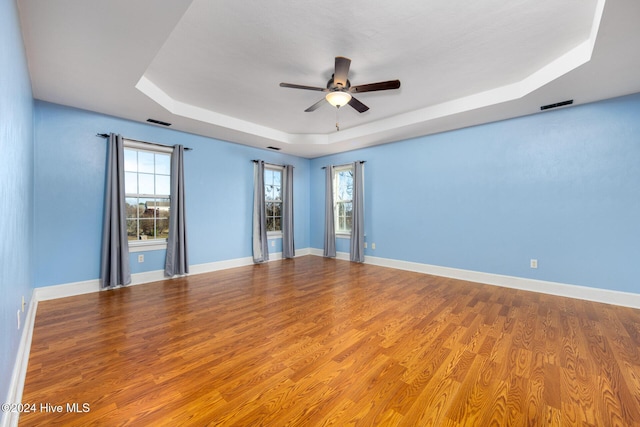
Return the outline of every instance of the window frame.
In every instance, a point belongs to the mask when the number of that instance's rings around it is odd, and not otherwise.
[[[339,229],[339,214],[338,203],[351,203],[351,211],[353,214],[353,193],[350,200],[338,200],[338,188],[339,186],[338,177],[341,172],[350,171],[352,175],[352,194],[353,192],[353,180],[354,168],[352,164],[346,164],[348,165],[336,166],[333,169],[333,196],[334,218],[335,237],[340,238],[350,238],[351,234],[351,227],[348,231]]]
[[[124,149],[128,149],[156,154],[168,154],[170,165],[173,152],[173,147],[147,143],[123,138]],[[136,252],[167,249],[167,238],[158,238],[160,239],[138,240],[131,240],[127,239],[130,253]],[[125,188],[125,199],[130,197],[145,198],[168,198],[170,203],[171,200],[170,187],[168,195],[162,195],[154,194],[154,195],[139,193],[127,193]],[[171,181],[171,170],[169,170],[169,178]],[[154,176],[156,175],[154,170]]]
[[[268,231],[267,229],[267,239],[273,239],[282,238],[282,224],[283,202],[284,170],[284,166],[268,164],[265,163],[264,168],[264,173],[268,170],[272,171],[276,171],[280,173],[280,197],[279,201],[267,200],[267,194],[266,189],[267,183],[263,175],[263,179],[265,188],[265,219],[267,223],[270,216],[267,215],[267,203],[280,203],[280,230]],[[277,218],[276,216],[272,216],[270,217]]]

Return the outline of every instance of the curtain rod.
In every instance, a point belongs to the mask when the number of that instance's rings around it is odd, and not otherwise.
[[[147,144],[154,145],[166,148],[170,148],[171,146],[166,145],[152,142],[138,140],[130,138],[124,137],[122,138],[128,140]],[[107,138],[111,135],[104,133],[97,133],[96,136],[106,138]],[[184,147],[184,150],[189,151],[193,150],[194,149],[188,147]]]
[[[281,167],[285,167],[286,165],[275,164],[266,162],[264,162],[266,166],[267,165]],[[252,160],[250,161],[256,163],[260,161],[261,160]]]
[[[353,163],[346,163],[348,164],[337,165],[333,165],[333,167],[339,167],[348,166],[352,164]],[[362,164],[366,163],[366,161],[355,161]],[[322,169],[326,169],[327,167],[328,166],[324,166],[320,168]]]

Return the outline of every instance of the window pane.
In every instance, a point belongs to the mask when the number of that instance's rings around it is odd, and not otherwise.
[[[154,153],[142,151],[138,151],[138,171],[148,173],[154,173]]]
[[[140,214],[139,214],[141,218],[152,218],[155,216],[156,202],[154,198],[139,198],[139,206]]]
[[[269,203],[271,202],[265,204],[266,208],[266,217],[273,216],[273,203]]]
[[[281,186],[274,186],[274,200],[282,200],[282,195]]]
[[[128,240],[138,240],[138,229],[137,231],[138,220],[136,219],[130,219],[128,220],[127,221],[127,232]]]
[[[129,218],[137,218],[138,216],[138,199],[136,198],[126,198],[126,217]]]
[[[165,198],[166,199],[156,199],[155,202],[156,203],[155,216],[157,218],[165,218],[163,219],[169,218],[170,206],[170,200]]]
[[[156,222],[156,238],[161,239],[167,239],[168,237],[169,225],[169,219],[167,218],[165,219],[157,219]]]
[[[264,172],[264,184],[267,185],[272,185],[273,183],[273,171],[268,169],[265,169]]]
[[[339,217],[338,226],[338,230],[340,231],[344,231],[345,229],[345,218],[343,217]]]
[[[352,196],[352,175],[350,171],[343,171],[338,173],[338,200],[351,200]]]
[[[149,219],[142,219],[138,222],[140,223],[139,240],[143,240],[154,239],[154,219],[153,218]]]
[[[160,195],[170,195],[170,176],[160,175],[155,175],[155,194]]]
[[[273,216],[275,216],[279,217],[283,214],[281,214],[282,203],[273,203]]]
[[[272,217],[267,217],[267,231],[275,231],[274,228],[274,218]]]
[[[281,219],[280,217],[276,217],[275,219],[274,217],[274,231],[280,231],[282,230],[281,225]]]
[[[138,192],[137,177],[137,173],[133,172],[125,172],[125,193],[130,194],[137,194]]]
[[[155,154],[155,173],[157,174],[170,175],[170,155],[164,154]]]
[[[273,186],[271,185],[269,185],[265,187],[265,200],[274,200],[275,198],[275,191]]]
[[[124,169],[125,171],[129,171],[136,172],[137,170],[137,151],[129,149],[124,149]]]
[[[154,174],[138,173],[138,180],[139,185],[138,194],[155,194],[154,187]]]
[[[278,170],[279,171],[272,171],[273,173],[273,184],[277,186],[281,186],[282,172]]]

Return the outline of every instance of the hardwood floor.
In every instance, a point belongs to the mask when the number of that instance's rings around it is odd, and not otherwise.
[[[311,256],[39,303],[22,403],[36,405],[36,412],[22,414],[19,425],[137,425],[310,426],[320,425],[491,426],[519,425],[640,426],[640,310],[527,292]],[[62,406],[62,413],[46,412],[46,404]]]

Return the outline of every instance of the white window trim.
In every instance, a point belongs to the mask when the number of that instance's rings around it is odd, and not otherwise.
[[[166,240],[163,241],[161,240],[139,241],[135,241],[131,240],[133,241],[129,241],[129,252],[131,253],[149,251],[162,250],[166,250],[167,244]]]
[[[275,165],[265,163],[264,168],[266,170],[275,170],[281,172],[281,185],[280,183],[281,190],[283,190],[284,178],[284,174],[285,166]],[[267,231],[267,240],[279,239],[283,238],[282,230],[277,231]],[[279,203],[283,203],[282,199]],[[267,203],[266,201],[265,199],[265,203]]]
[[[167,239],[153,239],[151,240],[132,240],[128,241],[129,252],[131,253],[147,251],[166,250],[167,246]],[[174,150],[173,147],[153,144],[123,138],[123,147],[154,153],[158,153],[173,154]]]
[[[353,172],[354,168],[350,163],[349,165],[337,166],[333,168],[333,181],[335,186],[337,182],[336,179],[337,174],[340,172],[349,170]],[[343,231],[335,231],[335,237],[343,239],[351,239],[351,231],[347,232]],[[333,202],[334,208],[334,224],[337,223],[337,204],[335,195],[336,193],[336,188],[334,188],[334,198]]]

